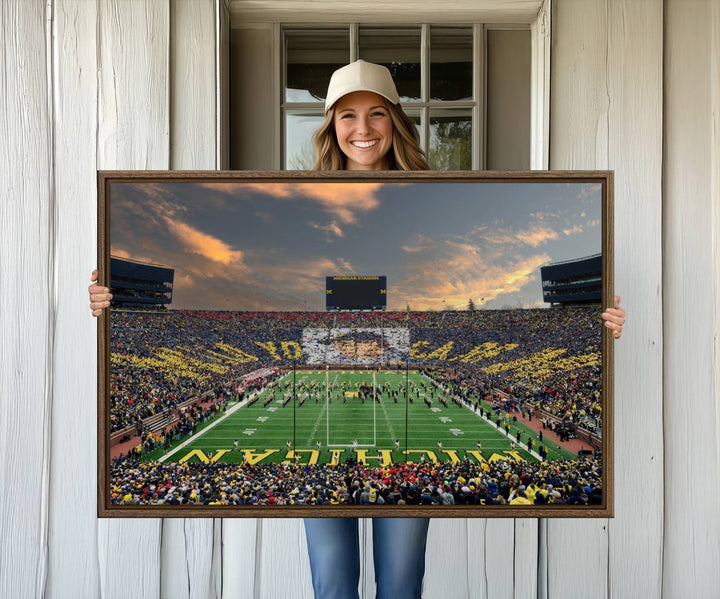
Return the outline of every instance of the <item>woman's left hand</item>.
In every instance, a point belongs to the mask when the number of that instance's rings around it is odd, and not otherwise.
[[[622,332],[626,314],[624,309],[620,308],[620,296],[614,296],[614,308],[608,308],[602,313],[602,317],[605,321],[605,326],[612,331],[613,337],[616,339],[620,339]]]

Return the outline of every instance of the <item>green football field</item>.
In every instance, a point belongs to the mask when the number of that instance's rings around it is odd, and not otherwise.
[[[212,460],[222,462],[279,462],[296,459],[303,463],[322,463],[343,461],[351,457],[369,464],[426,460],[453,461],[457,459],[520,459],[535,461],[534,457],[517,445],[513,451],[510,439],[468,407],[455,405],[433,381],[418,372],[379,371],[301,371],[287,373],[276,383],[261,390],[252,405],[230,406],[227,413],[198,431],[192,439],[177,442],[162,459],[172,462]],[[569,451],[546,443],[549,460],[575,458]],[[537,434],[520,423],[510,422],[511,435],[520,428],[526,441],[529,431],[538,450]],[[381,394],[380,401],[373,401],[370,395],[373,389]],[[147,457],[159,458],[157,451]],[[369,395],[362,401],[362,391]],[[406,394],[413,399],[406,402]]]

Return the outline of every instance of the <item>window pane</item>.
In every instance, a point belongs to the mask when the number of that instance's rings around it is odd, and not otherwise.
[[[439,28],[431,27],[430,54],[430,100],[450,101],[457,100],[473,100],[473,37],[471,28]]]
[[[417,26],[412,28],[383,29],[359,28],[359,58],[374,63],[381,64],[389,69],[392,75],[402,102],[421,99],[421,53],[420,49],[421,31]]]
[[[428,156],[430,165],[433,170],[470,170],[472,166],[472,137],[471,112],[466,109],[455,110],[451,109],[435,109],[430,111],[430,119],[429,123],[430,137]]]
[[[312,136],[323,120],[323,113],[301,112],[286,113],[285,124],[285,170],[312,170],[315,160],[315,153],[312,141]]]
[[[410,118],[414,123],[418,133],[420,140],[420,145],[422,149],[426,147],[421,124],[421,115],[419,109],[410,109],[404,108],[404,111]]]
[[[284,96],[286,102],[305,102],[324,101],[331,75],[336,69],[350,62],[349,29],[308,31],[286,31],[286,88]]]
[[[530,164],[531,129],[530,114],[531,82],[531,32],[524,30],[509,31],[497,30],[490,30],[487,36],[487,104],[486,167],[490,170],[519,170],[528,169]]]

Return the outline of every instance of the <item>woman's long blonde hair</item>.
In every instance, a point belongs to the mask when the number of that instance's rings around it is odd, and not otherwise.
[[[390,162],[387,170],[430,170],[425,155],[419,144],[419,136],[414,123],[401,107],[386,101],[386,105],[393,124],[392,146],[387,155]],[[337,141],[334,125],[335,105],[326,114],[323,122],[315,132],[312,139],[315,148],[316,160],[312,170],[337,171],[346,169],[346,157],[341,150]]]

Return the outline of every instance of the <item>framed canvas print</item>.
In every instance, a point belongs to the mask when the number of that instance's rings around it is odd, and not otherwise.
[[[613,512],[612,339],[601,321],[602,306],[612,306],[612,172],[384,172],[380,173],[242,172],[103,172],[99,172],[99,282],[111,288],[114,299],[99,321],[98,506],[99,516],[152,517],[444,516],[461,517],[610,517]]]

